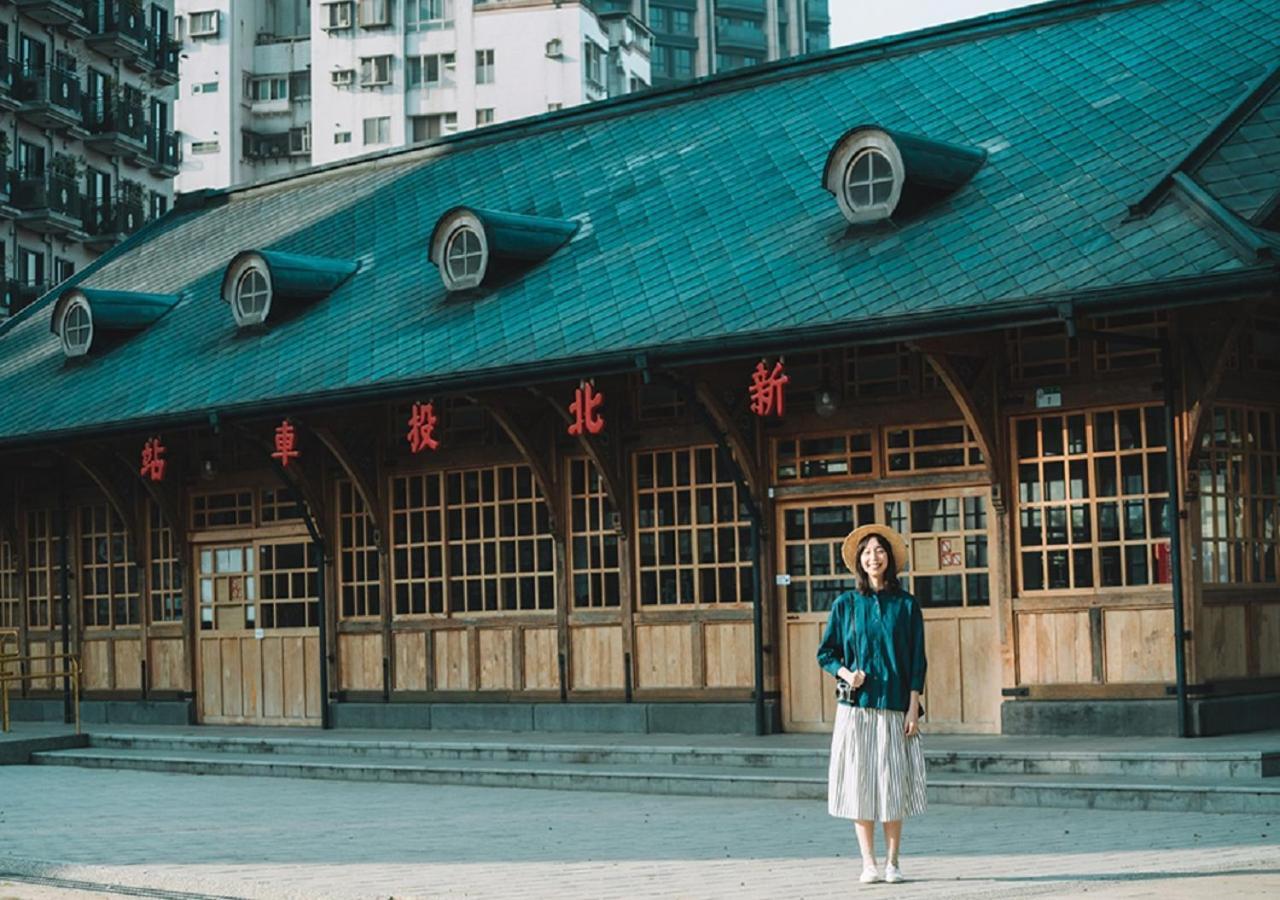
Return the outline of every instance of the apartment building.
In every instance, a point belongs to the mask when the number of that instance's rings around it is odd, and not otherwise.
[[[596,8],[609,11],[626,10],[646,22],[654,36],[651,68],[654,86],[665,86],[786,57],[828,49],[830,24],[828,0],[596,0]]]
[[[0,242],[0,320],[7,318],[170,207],[181,150],[173,124],[172,102],[179,73],[179,47],[171,38],[172,0],[13,0],[0,6]]]
[[[647,88],[650,84],[651,36],[640,9],[603,9],[582,0],[336,0],[311,4],[303,0],[178,0],[176,9],[185,59],[177,115],[187,154],[177,187],[183,191],[252,182],[316,165]]]

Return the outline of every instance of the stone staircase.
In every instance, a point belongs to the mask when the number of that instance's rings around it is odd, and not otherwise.
[[[588,735],[525,736],[416,733],[406,738],[312,732],[304,736],[207,733],[195,731],[94,731],[82,748],[40,750],[31,754],[31,764],[213,775],[244,775],[406,783],[825,800],[827,752],[817,741],[807,746],[772,746],[767,738],[736,741],[730,737],[647,736],[647,740],[601,742]],[[979,748],[959,749],[936,737],[927,751],[930,802],[947,804],[1280,814],[1280,749],[1196,749],[1198,741],[1172,752],[1004,747],[998,738]]]

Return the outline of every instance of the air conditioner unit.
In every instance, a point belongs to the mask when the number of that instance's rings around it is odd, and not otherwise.
[[[331,85],[341,87],[349,86],[353,83],[355,74],[353,69],[342,69],[331,72]]]
[[[545,54],[547,58],[558,59],[563,57],[563,49],[561,39],[554,38],[546,42],[545,49]]]

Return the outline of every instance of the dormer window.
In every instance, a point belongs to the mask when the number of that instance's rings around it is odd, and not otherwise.
[[[247,250],[236,255],[225,271],[222,286],[222,299],[231,306],[236,325],[242,328],[266,323],[277,306],[312,302],[326,296],[347,280],[358,268],[358,264],[352,261],[273,251],[259,251]]]
[[[476,286],[482,280],[487,261],[487,254],[481,234],[468,225],[464,225],[457,228],[449,238],[446,252],[448,281],[452,290]]]
[[[447,211],[437,222],[430,239],[430,258],[438,268],[446,290],[452,292],[468,290],[509,277],[545,261],[567,243],[578,230],[578,222],[460,206]]]
[[[93,337],[93,324],[91,310],[84,295],[74,296],[66,305],[58,329],[64,352],[68,358],[84,356],[91,346]]]
[[[830,151],[824,173],[824,187],[834,195],[845,219],[852,224],[866,224],[893,218],[907,217],[955,192],[979,170],[986,158],[986,150],[940,141],[865,124],[846,132]]]

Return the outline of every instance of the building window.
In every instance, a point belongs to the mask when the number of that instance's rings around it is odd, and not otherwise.
[[[370,28],[385,27],[391,24],[390,0],[359,0],[359,25],[364,28]]]
[[[416,143],[440,137],[447,134],[455,133],[457,129],[457,113],[445,113],[432,115],[414,116],[409,118],[411,137],[411,141]]]
[[[18,268],[17,273],[19,282],[25,286],[43,290],[45,286],[45,259],[43,251],[32,251],[19,246],[17,253]]]
[[[16,556],[11,545],[7,540],[0,538],[0,628],[17,629],[21,626],[22,620],[21,601],[19,590]],[[6,649],[0,646],[0,650]]]
[[[61,536],[64,526],[61,514],[51,510],[28,510],[26,522],[27,624],[29,631],[44,630],[60,627],[62,623],[61,605],[58,601],[61,546]]]
[[[634,486],[638,542],[639,598],[642,605],[676,605],[743,603],[751,601],[750,530],[747,510],[739,498],[728,461],[712,446],[635,453]]]
[[[210,10],[190,13],[188,33],[191,38],[217,37],[219,33],[219,10]]]
[[[251,265],[242,272],[236,281],[234,294],[233,313],[238,325],[243,326],[262,323],[265,319],[271,303],[271,287],[267,273],[257,265]]]
[[[553,544],[547,508],[527,466],[514,465],[440,473],[426,473],[392,479],[392,560],[396,615],[444,615],[447,589],[448,612],[549,611],[555,609]]]
[[[150,192],[150,217],[153,221],[165,215],[168,209],[168,198],[164,195],[158,192]]]
[[[1099,374],[1156,368],[1160,367],[1160,351],[1158,347],[1137,345],[1123,341],[1110,341],[1101,335],[1094,339],[1094,369]],[[1168,316],[1163,312],[1104,316],[1098,317],[1093,323],[1097,330],[1112,333],[1122,337],[1137,338],[1148,342],[1166,340],[1168,333]]]
[[[248,96],[254,102],[262,102],[288,99],[288,76],[276,75],[250,78]]]
[[[495,51],[490,49],[475,51],[476,67],[476,84],[492,84],[495,80]]]
[[[411,32],[453,27],[453,0],[405,0],[405,30]]]
[[[194,495],[191,500],[191,528],[195,531],[219,528],[235,527],[252,525],[254,521],[253,496],[252,491],[224,491],[220,492]]]
[[[75,264],[70,260],[60,257],[55,257],[54,262],[54,284],[61,284],[73,277],[75,273]]]
[[[103,504],[80,508],[80,552],[83,623],[88,628],[110,628],[139,623],[139,573],[129,553],[129,543],[122,523],[113,507]]]
[[[308,155],[311,150],[311,137],[310,122],[300,127],[291,128],[288,133],[290,155]]]
[[[88,304],[83,295],[77,291],[77,296],[68,303],[59,322],[59,332],[64,352],[67,357],[76,357],[86,355],[93,338],[93,326],[92,317]]]
[[[363,120],[363,142],[365,146],[386,144],[390,142],[390,117],[376,117],[374,118],[367,118]]]
[[[1263,316],[1254,316],[1247,327],[1247,348],[1246,359],[1250,371],[1260,373],[1273,374],[1280,373],[1280,319]]]
[[[1022,591],[1124,587],[1168,583],[1171,577],[1167,523],[1166,441],[1163,410],[1158,405],[1023,418],[1015,421],[1019,518],[1017,536],[1019,581]]]
[[[668,29],[668,17],[670,12],[667,8],[655,5],[651,5],[649,9],[648,20],[649,29],[657,33],[665,33]]]
[[[148,521],[151,616],[153,622],[177,622],[183,619],[183,601],[178,554],[175,548],[172,530],[165,524],[160,508],[153,502],[148,507]]]
[[[355,69],[336,69],[330,72],[330,77],[331,85],[335,87],[348,87],[353,84],[355,77]]]
[[[301,521],[305,518],[303,506],[291,489],[273,488],[263,488],[259,493],[259,521],[263,524],[271,524],[290,521]]]
[[[670,33],[682,35],[693,35],[693,11],[685,9],[671,9]]]
[[[219,90],[219,82],[215,81],[210,82],[194,83],[192,89],[192,94],[200,94],[217,93]]]
[[[1011,329],[1007,334],[1006,345],[1008,349],[1011,378],[1016,381],[1027,381],[1045,378],[1072,377],[1079,373],[1079,352],[1077,339],[1068,335],[1065,325],[1059,322]]]
[[[495,120],[495,110],[492,108],[484,108],[476,110],[476,120],[477,126],[481,126],[493,124]]]
[[[887,459],[887,472],[891,474],[925,471],[973,469],[981,468],[985,461],[970,429],[960,422],[935,425],[887,429],[885,436]]]
[[[192,153],[197,155],[218,153],[220,148],[217,140],[211,141],[193,141],[191,148]]]
[[[349,144],[351,141],[351,131],[342,131],[334,133],[334,144]]]
[[[694,54],[692,50],[685,48],[672,48],[672,62],[670,69],[676,79],[684,79],[693,77],[694,71]]]
[[[449,239],[445,251],[447,271],[454,287],[472,286],[480,280],[484,268],[485,258],[485,249],[479,234],[471,227],[460,227]]]
[[[338,584],[341,617],[345,619],[378,618],[381,614],[378,552],[373,539],[375,525],[354,485],[349,480],[338,484],[339,553]]]
[[[1210,425],[1202,438],[1199,467],[1203,577],[1205,582],[1226,584],[1277,583],[1277,554],[1280,549],[1280,446],[1277,442],[1278,413],[1274,410],[1235,406],[1214,406]]]
[[[391,66],[392,58],[389,54],[370,57],[362,57],[360,61],[361,84],[363,87],[378,86],[389,84],[391,80]]]
[[[868,148],[857,154],[846,169],[845,178],[845,192],[851,206],[858,212],[864,212],[875,207],[883,206],[888,203],[896,178],[892,164],[885,154],[874,148]]]
[[[779,439],[775,446],[776,474],[778,481],[803,480],[832,477],[872,477],[875,472],[875,455],[876,433],[871,428],[842,434],[800,439]]]
[[[563,104],[558,102],[548,103],[547,107],[548,111],[556,111],[562,109]]]
[[[452,86],[455,68],[455,53],[410,56],[406,60],[406,79],[409,88]]]
[[[606,51],[591,41],[585,41],[583,45],[584,77],[589,85],[603,90],[605,83],[605,67],[604,63]]]
[[[317,568],[319,559],[315,544],[310,541],[298,541],[260,544],[257,548],[260,586],[258,592],[257,626],[265,628],[289,628],[316,627],[319,621],[318,584]],[[246,609],[246,627],[254,627],[250,617],[255,612],[251,604]],[[253,601],[252,593],[247,591],[246,600]]]
[[[320,26],[322,30],[331,31],[348,29],[352,27],[353,13],[353,0],[344,0],[344,2],[335,2],[322,4]]]
[[[986,503],[981,495],[927,498],[897,499],[885,503],[885,521],[907,539],[912,550],[909,566],[901,577],[903,588],[910,591],[923,607],[984,607],[990,605],[990,579]]]
[[[573,604],[575,608],[597,608],[618,607],[620,603],[619,570],[619,529],[614,521],[617,514],[606,493],[603,482],[593,462],[585,458],[569,459],[570,542],[572,565],[571,577]]]
[[[309,68],[302,70],[294,71],[289,73],[288,95],[296,102],[311,99],[311,73]]]

